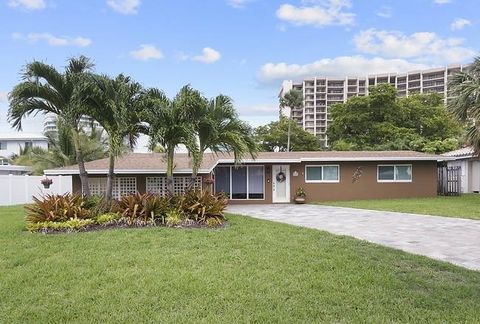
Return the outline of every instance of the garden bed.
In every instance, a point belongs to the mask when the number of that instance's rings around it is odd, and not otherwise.
[[[151,194],[134,194],[123,197],[119,200],[106,201],[101,197],[85,198],[81,196],[68,194],[62,195],[48,195],[39,199],[34,197],[34,203],[25,207],[27,212],[27,231],[47,234],[95,231],[112,228],[172,227],[179,228],[217,228],[222,227],[227,223],[223,213],[228,200],[222,195],[214,195],[208,192],[196,191],[190,191],[182,195],[163,197]]]

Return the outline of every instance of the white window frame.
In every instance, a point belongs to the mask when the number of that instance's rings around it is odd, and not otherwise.
[[[239,167],[245,167],[247,171],[246,174],[246,182],[247,186],[246,191],[246,198],[244,199],[237,198],[233,199],[232,196],[232,168],[235,168],[235,166],[230,166],[226,165],[226,166],[221,165],[217,167],[220,168],[229,168],[230,186],[230,192],[227,196],[229,200],[236,201],[244,201],[248,200],[253,201],[262,201],[266,199],[265,180],[265,166],[263,165],[243,165]],[[251,167],[262,167],[263,175],[262,180],[263,178],[263,198],[249,198],[249,168]],[[215,193],[217,193],[217,189],[215,186]]]
[[[411,164],[381,164],[377,165],[377,182],[380,183],[411,183],[413,180],[413,165]],[[397,180],[396,177],[396,168],[399,166],[409,166],[411,169],[411,179],[409,180]],[[394,179],[392,180],[385,180],[379,179],[379,168],[385,166],[392,167],[393,165],[394,169]]]
[[[339,183],[340,181],[340,165],[338,164],[324,164],[320,165],[305,165],[304,173],[305,183]],[[322,179],[324,179],[323,172],[323,167],[337,167],[338,173],[337,171],[338,176],[337,180],[307,180],[307,168],[311,168],[309,167],[320,167],[321,171]]]

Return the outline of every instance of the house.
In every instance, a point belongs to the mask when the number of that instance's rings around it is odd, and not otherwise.
[[[213,191],[226,193],[232,203],[292,203],[297,187],[303,187],[307,194],[307,201],[427,197],[437,195],[437,161],[446,159],[440,156],[410,151],[322,151],[318,152],[260,152],[255,159],[249,158],[243,160],[241,165],[235,167],[233,156],[227,153],[215,154],[206,152],[195,183],[196,188],[205,188],[212,182]],[[115,169],[114,196],[118,197],[133,192],[148,192],[166,194],[166,162],[164,153],[131,153],[117,159]],[[90,187],[92,194],[101,194],[105,192],[108,167],[108,158],[85,163],[90,179]],[[175,193],[181,193],[189,182],[191,171],[191,160],[188,154],[175,154],[174,187]],[[46,176],[59,175],[72,175],[73,192],[81,192],[78,166],[70,166],[45,171]]]
[[[48,149],[48,138],[41,134],[30,133],[16,132],[10,133],[0,133],[0,157],[9,158],[14,155],[19,155],[21,151],[26,147],[40,147],[46,150]]]
[[[480,160],[478,156],[474,152],[473,147],[465,147],[460,149],[449,152],[443,154],[443,156],[451,158],[447,163],[447,167],[460,167],[461,179],[461,193],[480,193]]]

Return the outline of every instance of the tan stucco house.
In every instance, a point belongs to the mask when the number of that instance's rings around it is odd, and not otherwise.
[[[244,159],[241,165],[235,167],[232,155],[206,153],[195,185],[200,188],[206,188],[210,182],[213,191],[227,193],[231,203],[287,203],[292,202],[298,187],[304,187],[309,201],[398,198],[435,196],[437,192],[437,162],[446,157],[410,151],[321,151],[317,152],[261,152],[254,158]],[[133,192],[148,192],[166,194],[166,161],[163,153],[132,153],[118,158],[115,168],[116,177],[114,191],[116,197]],[[90,179],[90,187],[93,194],[100,194],[105,191],[108,166],[108,158],[85,163]],[[183,191],[189,180],[191,172],[191,160],[187,154],[175,154],[174,186],[175,192],[179,193]],[[81,192],[77,165],[62,168],[44,171],[46,175],[73,175],[73,191]]]

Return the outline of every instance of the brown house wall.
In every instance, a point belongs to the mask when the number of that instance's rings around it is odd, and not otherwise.
[[[291,175],[295,171],[299,172],[297,177],[291,176],[291,187],[292,201],[296,190],[300,186],[304,188],[307,194],[307,202],[335,200],[378,199],[420,197],[425,197],[436,196],[437,192],[437,170],[435,161],[423,161],[421,162],[397,162],[396,164],[412,164],[412,182],[377,182],[377,166],[380,164],[395,164],[394,162],[353,162],[331,163],[340,165],[340,181],[337,183],[305,183],[305,165],[322,165],[318,163],[304,163],[291,166]],[[359,166],[362,170],[362,174],[356,182],[352,183],[352,177]]]
[[[437,195],[437,174],[436,161],[412,161],[390,162],[366,162],[306,163],[290,164],[290,187],[291,201],[293,201],[295,193],[298,187],[303,187],[307,194],[307,202],[335,200],[378,199],[420,197],[431,197]],[[378,164],[412,164],[412,182],[396,183],[377,182],[377,168]],[[336,183],[305,183],[305,165],[321,165],[323,164],[338,164],[340,168],[340,181]],[[233,204],[259,204],[272,203],[272,164],[265,164],[265,200],[229,200]],[[137,190],[141,193],[146,192],[146,177],[160,175],[156,174],[146,174],[144,175],[121,175],[121,177],[137,177]],[[73,192],[82,192],[78,175],[74,175],[72,180]],[[362,175],[354,184],[351,178],[359,166],[362,171]],[[210,175],[202,175],[204,179]],[[293,177],[295,171],[299,174]],[[91,177],[100,177],[93,174]]]

